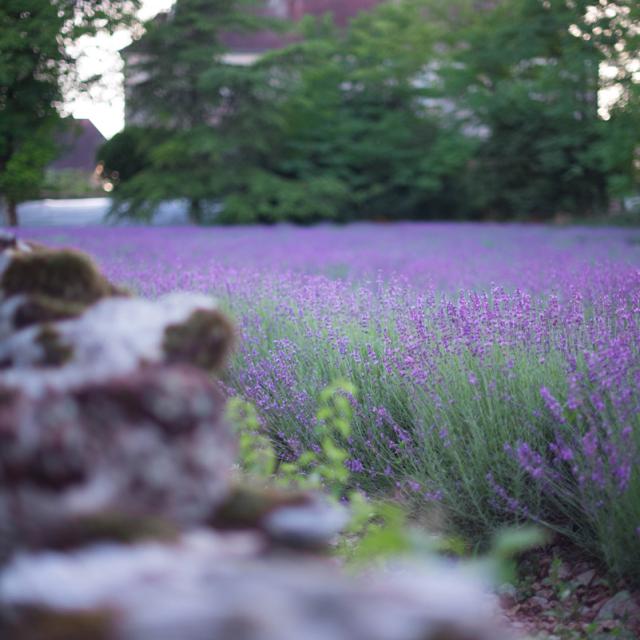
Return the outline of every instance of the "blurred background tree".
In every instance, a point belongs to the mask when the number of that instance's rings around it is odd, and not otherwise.
[[[327,20],[307,20],[298,25],[299,39],[245,67],[225,62],[224,32],[276,27],[250,8],[249,0],[177,0],[171,13],[148,24],[130,73],[139,78],[133,107],[140,117],[136,133],[127,129],[106,146],[100,157],[120,177],[115,192],[115,214],[150,218],[160,201],[179,198],[189,201],[192,221],[202,222],[213,203],[218,223],[425,218],[546,218],[562,213],[582,216],[606,212],[611,200],[638,187],[639,112],[638,107],[640,8],[634,1],[525,0],[521,2],[462,0],[405,0],[385,3],[354,18],[344,29]]]
[[[147,23],[145,36],[127,50],[127,74],[135,79],[135,90],[131,92],[132,102],[128,107],[133,122],[143,122],[143,127],[134,132],[126,129],[109,142],[98,156],[108,171],[118,173],[120,182],[115,192],[114,215],[125,214],[149,219],[158,204],[165,200],[182,199],[187,200],[191,221],[201,222],[206,218],[208,206],[238,182],[238,159],[245,166],[253,167],[269,149],[271,139],[280,128],[270,104],[274,96],[261,65],[239,66],[225,61],[222,33],[282,28],[284,23],[263,17],[253,10],[258,3],[254,0],[178,0],[170,13],[160,15]],[[131,174],[131,160],[118,151],[130,147],[139,161],[138,170]],[[128,139],[132,145],[122,143]]]
[[[45,177],[44,168],[55,156],[54,136],[62,125],[57,109],[62,100],[63,89],[79,84],[70,50],[71,45],[83,36],[102,30],[108,31],[130,22],[139,5],[139,0],[4,0],[0,5],[0,193],[6,201],[8,220],[11,225],[18,224],[17,205],[20,201],[37,196]]]
[[[474,12],[474,18],[460,31],[457,64],[449,77],[452,95],[469,109],[470,116],[487,128],[488,136],[478,148],[472,182],[478,187],[471,205],[485,212],[503,217],[545,217],[561,212],[583,215],[603,212],[607,208],[615,173],[628,174],[630,155],[613,143],[625,129],[636,147],[640,141],[638,134],[628,129],[628,117],[636,108],[623,98],[608,114],[598,109],[603,90],[615,85],[614,90],[628,93],[633,84],[631,58],[639,49],[638,4],[630,2],[601,2],[596,8],[590,1],[543,0],[524,0],[520,2],[500,2],[490,11]]]
[[[364,12],[354,19],[346,32],[340,33],[327,24],[319,28],[311,22],[306,26],[304,41],[272,59],[273,66],[286,73],[289,96],[282,104],[285,126],[281,156],[271,159],[270,172],[306,184],[320,177],[333,185],[333,192],[340,205],[332,217],[340,219],[357,218],[383,219],[449,216],[464,212],[465,195],[456,189],[475,144],[447,113],[447,103],[435,71],[439,63],[436,51],[438,33],[426,17],[423,2],[407,1],[399,4],[387,3],[371,12]],[[278,218],[288,218],[284,209]]]

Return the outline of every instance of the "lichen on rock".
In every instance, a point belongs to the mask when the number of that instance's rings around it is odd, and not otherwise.
[[[102,298],[117,295],[125,295],[125,291],[111,284],[100,272],[89,256],[74,250],[38,250],[40,251],[20,252],[14,254],[0,277],[0,288],[6,297],[22,294],[39,295],[61,301],[89,305]]]
[[[284,507],[299,506],[305,505],[310,499],[310,495],[304,493],[280,490],[275,488],[244,484],[234,486],[226,498],[214,513],[210,524],[217,529],[226,530],[261,529],[264,523],[264,519],[274,510]]]
[[[180,528],[208,523],[212,513],[227,496],[236,449],[235,436],[223,418],[224,398],[207,374],[194,368],[165,366],[144,368],[129,375],[98,384],[88,384],[71,392],[46,394],[37,400],[15,390],[5,389],[0,396],[0,510],[12,515],[4,525],[5,553],[18,546],[47,546],[47,536],[76,525],[84,519],[85,527],[99,513],[118,514],[121,524],[129,518],[158,518]]]
[[[35,325],[15,332],[0,343],[0,363],[11,363],[12,368],[0,371],[0,383],[17,388],[34,397],[54,389],[60,391],[74,389],[90,382],[99,383],[119,375],[126,375],[146,366],[167,363],[185,362],[198,366],[201,361],[196,348],[197,340],[201,339],[213,349],[203,359],[209,364],[219,364],[229,350],[233,332],[229,323],[217,309],[217,303],[211,296],[189,293],[174,293],[154,300],[114,297],[103,299],[92,305],[78,317],[51,323],[58,335],[59,342],[72,350],[72,356],[56,369],[45,366],[47,354],[38,341],[39,327]],[[168,327],[172,327],[173,345],[168,354],[165,348]],[[197,317],[195,332],[181,329],[183,324],[192,322]]]
[[[0,637],[4,640],[115,640],[115,626],[112,612],[98,609],[92,610],[60,611],[39,607],[19,607],[8,613],[0,614]]]
[[[215,528],[221,530],[260,530],[272,545],[289,549],[321,551],[327,550],[338,534],[349,522],[349,511],[342,505],[333,503],[316,492],[303,492],[244,484],[235,486],[224,501],[216,510],[210,523]]]
[[[222,367],[232,347],[234,340],[234,330],[232,325],[225,315],[218,310],[196,309],[184,322],[168,326],[165,331],[163,345],[166,360],[170,363],[189,363],[206,370],[216,370]]]
[[[363,577],[347,576],[333,563],[306,556],[265,556],[258,536],[247,534],[219,534],[202,531],[185,534],[176,544],[99,545],[66,553],[29,553],[13,560],[0,575],[0,598],[7,610],[38,609],[55,613],[110,610],[115,624],[110,640],[171,640],[214,638],[218,640],[429,640],[504,640],[508,636],[495,624],[496,600],[487,594],[483,582],[448,564],[424,563],[419,567],[402,566],[390,571],[371,570]]]
[[[140,517],[115,511],[106,511],[88,515],[72,518],[44,534],[42,542],[45,548],[64,551],[102,543],[132,544],[152,540],[167,542],[173,542],[177,540],[179,535],[179,529],[169,521],[153,516]],[[38,546],[35,540],[33,546]]]
[[[83,304],[75,302],[61,301],[54,298],[42,295],[30,295],[28,296],[23,296],[21,301],[16,307],[12,317],[12,323],[15,330],[21,329],[31,325],[68,319],[80,316],[86,308]]]
[[[14,234],[3,231],[0,231],[0,273],[2,273],[14,256],[23,253],[29,253],[40,249],[42,247],[37,243],[26,242],[17,238]]]
[[[18,240],[14,237],[2,236],[0,242],[0,339],[8,336],[15,331],[32,325],[79,317],[90,305],[103,298],[129,295],[125,290],[110,283],[100,272],[89,256],[74,250],[55,250]]]
[[[46,324],[40,328],[35,341],[42,349],[43,354],[41,364],[46,367],[58,367],[63,365],[71,359],[73,354],[73,348],[63,343],[59,334],[53,326]]]

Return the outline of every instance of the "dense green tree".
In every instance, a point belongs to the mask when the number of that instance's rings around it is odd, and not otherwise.
[[[159,139],[162,134],[162,130],[135,126],[130,126],[116,134],[102,145],[97,153],[96,161],[101,167],[101,176],[103,180],[109,181],[116,187],[121,182],[128,182],[148,166],[151,151],[159,140],[153,135],[155,133]]]
[[[203,221],[207,202],[224,201],[220,222],[260,222],[406,218],[550,216],[559,212],[582,214],[604,210],[610,197],[633,189],[638,177],[638,72],[634,54],[638,49],[638,7],[629,0],[593,4],[576,0],[491,0],[404,0],[386,3],[359,16],[341,30],[328,19],[305,21],[299,40],[245,68],[225,64],[221,32],[265,25],[241,0],[179,0],[172,14],[150,24],[128,70],[141,81],[134,91],[133,114],[146,123],[123,156],[114,212],[126,215],[150,215],[161,200],[180,198],[189,200],[192,220]],[[600,99],[606,89],[619,97],[606,113]],[[125,166],[137,158],[138,169],[133,175]],[[111,147],[111,163],[117,171],[118,155]]]
[[[286,207],[293,198],[277,198],[282,206],[271,213],[274,218],[312,221],[320,219],[443,217],[460,211],[464,200],[462,189],[453,188],[453,181],[459,184],[475,142],[460,132],[455,122],[443,113],[441,88],[432,80],[437,59],[434,49],[438,34],[426,17],[422,0],[408,0],[397,4],[385,4],[354,19],[344,33],[332,28],[330,22],[309,23],[303,41],[271,57],[270,63],[275,77],[282,81],[281,104],[284,124],[279,154],[272,154],[263,170],[270,173],[272,186],[288,193],[299,185],[309,191],[308,203],[287,212]],[[318,184],[330,190],[331,198],[324,196],[337,208],[331,216],[324,215],[310,199]],[[263,189],[249,189],[234,198],[234,203],[245,201],[244,211],[261,210],[256,196],[264,194]],[[261,185],[265,184],[264,176],[260,174]]]
[[[147,23],[145,36],[126,52],[127,75],[138,80],[130,91],[129,114],[132,120],[143,122],[154,144],[145,151],[145,167],[129,180],[123,180],[115,192],[113,214],[150,218],[160,201],[171,199],[188,200],[191,219],[199,223],[204,219],[208,205],[228,192],[238,180],[239,160],[243,166],[256,166],[262,156],[270,152],[271,141],[279,128],[273,104],[276,98],[275,92],[269,85],[265,70],[259,65],[248,67],[229,64],[224,59],[223,33],[280,27],[282,23],[261,17],[253,10],[256,0],[177,0],[171,11]]]
[[[60,99],[57,71],[50,61],[60,60],[61,54],[57,39],[59,32],[56,7],[51,3],[40,0],[7,0],[0,8],[0,191],[7,203],[9,223],[14,226],[18,223],[16,208],[18,202],[35,194],[44,176],[44,167],[53,157],[52,131],[57,119],[54,102]]]
[[[599,97],[612,81],[626,94],[634,83],[629,63],[631,53],[638,50],[637,5],[632,2],[602,2],[598,5],[574,0],[523,0],[519,2],[500,2],[490,11],[476,13],[458,35],[457,66],[449,78],[455,99],[468,108],[470,119],[486,127],[488,134],[476,157],[474,180],[477,188],[474,206],[490,214],[508,216],[547,216],[560,211],[583,214],[605,210],[610,192],[612,171],[629,171],[622,166],[627,162],[609,142],[618,138],[627,119],[615,107],[616,117],[606,122],[599,111]],[[637,147],[640,142],[636,130],[628,132]],[[606,73],[616,69],[611,81]]]
[[[16,203],[37,194],[44,179],[44,168],[55,156],[54,136],[61,124],[55,105],[62,101],[62,88],[75,82],[73,60],[69,53],[69,46],[83,35],[89,35],[101,29],[111,29],[129,19],[139,0],[4,0],[0,5],[0,193],[6,201],[9,223],[15,226],[18,222]]]

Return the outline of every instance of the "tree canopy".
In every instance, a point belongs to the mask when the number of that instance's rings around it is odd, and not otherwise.
[[[297,40],[287,48],[269,53],[249,67],[225,63],[222,33],[229,30],[270,27],[241,0],[177,0],[173,14],[149,24],[132,70],[142,79],[132,95],[141,110],[134,146],[139,161],[136,173],[117,169],[126,158],[115,151],[129,133],[126,129],[102,153],[121,178],[115,192],[115,213],[149,217],[161,200],[180,197],[189,201],[193,220],[203,221],[210,203],[223,204],[218,222],[255,222],[454,217],[547,218],[561,212],[582,215],[606,211],[610,200],[638,186],[639,112],[638,105],[640,9],[632,0],[593,3],[574,0],[530,0],[480,3],[470,0],[404,0],[386,3],[360,14],[341,30],[328,19],[304,21]],[[613,103],[604,109],[606,90]]]
[[[599,108],[603,90],[614,81],[619,90],[627,93],[634,84],[629,64],[630,52],[639,50],[635,4],[601,2],[597,9],[589,2],[568,2],[564,0],[523,0],[517,3],[501,2],[491,11],[478,13],[463,32],[464,37],[455,57],[458,64],[450,75],[452,92],[468,109],[471,118],[482,123],[490,133],[477,150],[474,183],[479,187],[479,207],[504,216],[550,214],[557,211],[585,214],[605,210],[617,174],[606,158],[615,151],[610,144],[628,123],[619,118],[622,100],[605,121]],[[635,145],[640,143],[636,134]]]
[[[78,84],[73,58],[70,54],[70,45],[83,36],[93,34],[100,30],[110,30],[130,20],[140,0],[4,0],[0,6],[0,193],[7,202],[10,224],[18,224],[16,206],[18,202],[37,195],[44,178],[44,168],[55,156],[54,134],[61,122],[56,108],[62,101],[63,88]]]
[[[257,3],[252,0],[178,0],[169,14],[162,14],[146,24],[146,35],[126,52],[127,75],[135,80],[128,107],[134,121],[142,119],[145,127],[134,133],[125,130],[106,145],[99,155],[107,170],[118,174],[120,181],[116,189],[116,215],[121,203],[140,217],[149,217],[160,202],[169,199],[185,199],[189,204],[190,215],[195,222],[205,219],[208,205],[222,193],[227,193],[237,180],[238,156],[245,164],[259,163],[263,155],[269,153],[273,136],[280,126],[271,102],[277,102],[277,91],[270,86],[263,66],[243,67],[225,63],[222,35],[230,31],[248,31],[263,28],[279,28],[283,23],[262,17],[251,10]],[[125,139],[132,140],[140,170],[128,179],[130,172],[121,170],[122,161],[129,162],[118,150]]]

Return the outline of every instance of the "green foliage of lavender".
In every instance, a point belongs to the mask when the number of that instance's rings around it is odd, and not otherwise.
[[[347,464],[357,485],[371,494],[398,490],[419,507],[442,503],[451,523],[470,540],[486,539],[505,523],[533,521],[556,529],[591,551],[604,557],[613,569],[631,573],[640,567],[637,551],[640,516],[640,479],[636,468],[640,429],[637,389],[638,366],[628,369],[629,360],[638,361],[639,323],[621,333],[614,330],[591,341],[583,319],[574,320],[581,326],[567,328],[559,310],[557,320],[547,301],[533,305],[527,314],[517,315],[530,300],[497,292],[453,301],[412,301],[409,291],[386,291],[365,322],[355,323],[345,314],[316,303],[313,309],[288,319],[285,299],[274,309],[271,299],[233,300],[231,309],[257,332],[248,333],[228,382],[256,401],[282,457],[294,461],[304,450],[319,446],[316,434],[310,427],[310,401],[317,389],[333,378],[346,377],[363,390],[362,402],[354,402],[354,423]],[[588,355],[568,364],[571,353],[593,348],[593,360]],[[350,300],[364,310],[365,302],[357,291]],[[400,308],[414,306],[413,318],[398,314]],[[289,301],[291,311],[299,301]]]
[[[237,396],[229,399],[226,416],[238,435],[239,441],[238,463],[241,481],[283,487],[290,490],[321,491],[332,501],[340,500],[349,511],[350,517],[335,548],[336,552],[345,559],[357,565],[400,555],[431,555],[437,553],[464,555],[468,549],[460,538],[439,536],[411,525],[405,508],[389,500],[371,501],[360,492],[351,488],[351,471],[344,463],[350,456],[345,444],[352,434],[353,404],[358,390],[346,380],[335,380],[319,393],[314,432],[319,445],[315,443],[291,462],[279,460],[273,444],[264,434],[265,429],[253,405]],[[490,554],[474,560],[476,567],[497,584],[514,580],[516,567],[513,559],[525,551],[542,545],[548,540],[540,529],[532,527],[515,527],[499,531],[493,538]]]
[[[110,279],[129,284],[148,296],[183,288],[215,292],[237,320],[241,334],[240,345],[225,382],[230,392],[252,401],[282,461],[295,462],[305,451],[320,452],[322,444],[317,432],[316,402],[320,390],[336,379],[348,379],[359,391],[351,400],[352,418],[345,463],[352,486],[372,495],[400,495],[424,513],[445,513],[445,526],[462,534],[472,546],[486,540],[503,525],[528,521],[551,527],[606,561],[612,571],[640,576],[640,269],[640,245],[636,231],[605,229],[454,225],[365,225],[343,228],[292,229],[118,229],[69,231],[59,242],[75,244],[96,253]]]

